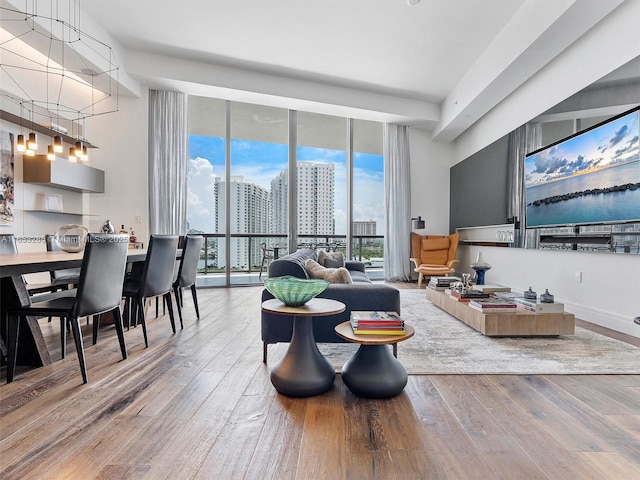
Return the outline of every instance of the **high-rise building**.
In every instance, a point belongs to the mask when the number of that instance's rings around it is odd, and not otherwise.
[[[297,227],[298,235],[331,235],[335,233],[334,207],[335,187],[335,165],[331,163],[326,163],[307,161],[297,162]],[[274,233],[287,233],[288,210],[287,203],[288,181],[288,170],[284,169],[271,181],[272,223]]]
[[[367,221],[353,221],[353,227],[352,231],[353,235],[357,236],[362,235],[376,235],[376,221],[372,220]]]
[[[254,183],[246,181],[243,176],[232,176],[230,184],[230,233],[242,233],[261,234],[270,232],[270,193],[264,188]],[[230,261],[231,268],[246,269],[250,266],[260,265],[262,254],[259,240],[244,238],[231,238]],[[215,213],[216,231],[222,233],[226,231],[226,183],[221,177],[216,177],[215,191],[216,208]],[[218,242],[217,263],[220,268],[226,266],[225,244],[221,241]]]

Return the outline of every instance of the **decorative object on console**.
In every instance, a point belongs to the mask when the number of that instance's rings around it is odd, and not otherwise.
[[[531,287],[531,285],[528,290],[523,293],[524,299],[536,301],[537,299],[537,292],[533,291]]]
[[[287,306],[296,307],[302,306],[310,300],[324,291],[329,285],[328,281],[320,279],[302,279],[290,276],[269,278],[264,281],[264,285],[267,290]]]
[[[546,288],[544,293],[540,295],[540,302],[543,303],[554,303],[554,297],[553,295],[549,293],[548,288],[547,290]]]
[[[74,224],[71,224],[60,227],[55,233],[54,240],[58,247],[62,250],[69,253],[75,253],[83,251],[88,232],[87,228],[81,225]]]
[[[107,233],[114,234],[115,232],[115,228],[108,218],[102,225],[101,228],[101,232],[103,233]]]
[[[486,262],[484,258],[484,254],[481,250],[478,255],[475,263],[471,264],[471,268],[475,270],[476,274],[475,279],[477,284],[482,286],[485,282],[485,272],[490,269],[491,269],[491,265]]]

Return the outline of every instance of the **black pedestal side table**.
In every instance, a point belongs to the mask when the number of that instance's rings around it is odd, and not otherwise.
[[[322,394],[331,388],[335,379],[335,369],[318,349],[314,339],[312,321],[313,317],[334,315],[343,312],[346,308],[344,304],[335,300],[320,298],[314,298],[301,307],[289,307],[279,300],[273,299],[263,302],[261,310],[280,315],[293,317],[293,333],[291,341],[285,356],[272,370],[270,375],[271,381],[278,392],[284,395],[292,397],[307,397]]]
[[[351,342],[360,344],[359,350],[343,365],[341,373],[343,383],[356,395],[367,398],[388,398],[399,394],[405,387],[408,379],[406,369],[391,353],[387,345],[406,340],[413,336],[416,331],[410,326],[405,324],[405,335],[355,335],[349,322],[344,322],[335,327],[336,333],[342,338]]]

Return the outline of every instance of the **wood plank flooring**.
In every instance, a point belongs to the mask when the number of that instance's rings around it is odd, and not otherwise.
[[[440,375],[410,376],[405,392],[388,400],[361,399],[351,394],[338,377],[328,393],[307,399],[292,399],[277,394],[270,383],[268,367],[261,362],[260,319],[260,286],[228,289],[199,289],[201,319],[197,322],[189,295],[185,295],[185,328],[172,335],[168,316],[155,317],[155,307],[148,310],[149,348],[145,350],[140,327],[126,332],[129,359],[122,361],[113,327],[102,327],[97,345],[91,346],[90,326],[84,326],[89,382],[83,385],[71,337],[66,358],[60,361],[59,323],[40,320],[55,362],[43,368],[18,370],[15,382],[7,385],[3,370],[0,388],[0,478],[5,479],[312,479],[640,479],[640,375],[521,376],[511,375]]]

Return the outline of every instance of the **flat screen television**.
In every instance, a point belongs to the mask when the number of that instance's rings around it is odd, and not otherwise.
[[[640,221],[640,167],[639,124],[640,106],[526,155],[525,160],[525,173],[526,227],[531,228],[635,222]]]

